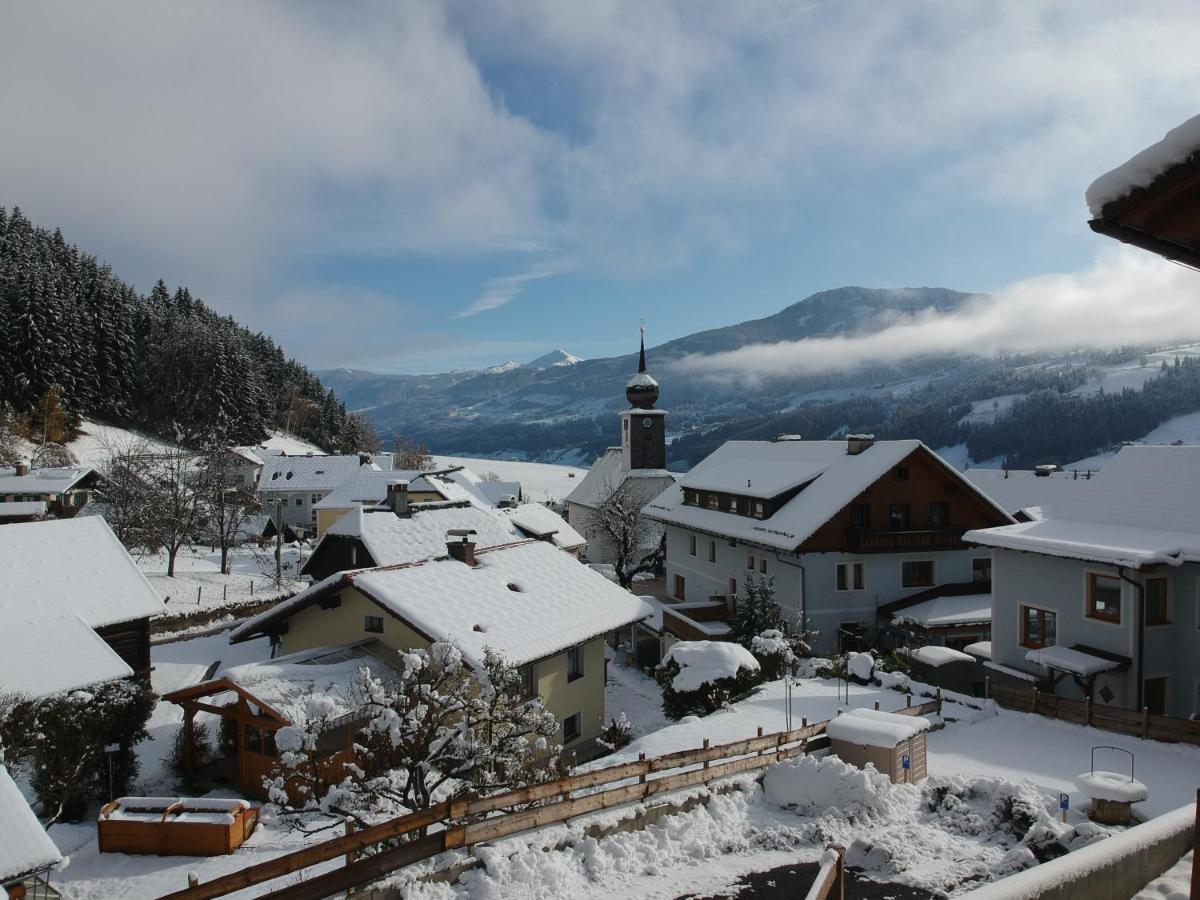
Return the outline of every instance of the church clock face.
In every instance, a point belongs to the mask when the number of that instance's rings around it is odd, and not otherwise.
[[[642,418],[641,424],[644,429],[650,429],[653,425],[653,419],[649,417]]]

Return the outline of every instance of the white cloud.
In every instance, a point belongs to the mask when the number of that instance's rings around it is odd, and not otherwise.
[[[1107,251],[1088,269],[1080,273],[1046,275],[1017,282],[994,295],[971,298],[954,314],[941,314],[928,310],[895,318],[888,326],[876,332],[751,345],[719,354],[686,356],[673,366],[685,375],[748,380],[848,370],[867,364],[889,364],[927,354],[964,353],[987,355],[1173,342],[1200,335],[1200,273],[1165,261],[1139,250],[1122,247]]]
[[[520,294],[526,284],[565,273],[570,270],[570,264],[562,261],[553,261],[540,264],[527,271],[513,275],[499,276],[488,280],[483,290],[473,303],[459,313],[457,317],[462,318],[497,309],[506,305]]]

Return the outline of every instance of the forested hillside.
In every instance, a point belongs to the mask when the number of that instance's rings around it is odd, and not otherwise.
[[[66,412],[75,419],[85,415],[113,423],[135,426],[153,434],[191,447],[254,443],[276,428],[293,432],[334,453],[369,448],[374,436],[371,427],[354,415],[306,368],[288,357],[268,336],[248,330],[229,317],[219,315],[181,286],[172,292],[162,280],[143,296],[94,258],[68,243],[60,232],[36,227],[15,207],[10,213],[0,206],[0,405],[19,415],[33,408],[58,385]]]

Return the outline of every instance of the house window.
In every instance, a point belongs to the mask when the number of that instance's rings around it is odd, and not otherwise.
[[[985,557],[977,557],[972,559],[972,580],[976,582],[985,582],[991,580],[992,561],[990,556]]]
[[[755,558],[753,554],[747,554],[747,569],[754,572],[755,566]],[[1198,627],[1200,627],[1200,622],[1198,622]],[[1200,608],[1200,605],[1197,606]]]
[[[569,683],[583,677],[582,647],[577,646],[568,650],[566,654],[566,659],[567,679]]]
[[[909,470],[907,466],[897,466],[894,470],[893,474],[894,476],[894,480],[900,482],[907,482],[909,479]]]
[[[841,563],[836,566],[837,591],[859,591],[864,589],[864,564],[860,562],[853,563]]]
[[[892,504],[889,509],[889,528],[893,531],[904,531],[909,530],[911,517],[910,508],[909,504]]]
[[[709,509],[719,509],[719,498],[717,494],[713,493],[706,494],[706,504]]]
[[[576,712],[563,720],[563,742],[566,744],[578,739],[581,733],[581,712]]]
[[[767,562],[766,558],[760,558],[758,562],[759,567],[759,571],[762,575],[767,573]]]
[[[1121,583],[1119,578],[1098,573],[1087,573],[1087,600],[1086,613],[1087,617],[1116,624],[1121,623]]]
[[[247,751],[261,755],[263,751],[262,734],[260,730],[257,726],[247,723],[244,727],[244,733],[245,737],[244,746]]]
[[[1150,713],[1158,715],[1166,715],[1168,697],[1169,681],[1167,676],[1148,677],[1144,681],[1144,690],[1143,695],[1144,705]]]
[[[866,530],[870,528],[870,505],[866,503],[856,503],[851,506],[851,527],[853,528]]]
[[[947,527],[949,523],[949,503],[942,501],[930,502],[929,515],[930,529],[943,529]]]
[[[1056,613],[1051,611],[1033,607],[1021,606],[1020,611],[1021,645],[1028,648],[1036,649],[1054,645],[1056,638]]]
[[[695,535],[689,535],[689,555],[693,556],[693,557],[697,555],[697,539]]]
[[[296,497],[294,501],[294,505],[297,506],[301,506],[303,502],[301,497]]]
[[[524,695],[531,698],[536,692],[536,683],[535,668],[536,664],[532,663],[518,668],[518,674]]]
[[[364,615],[363,628],[366,633],[381,634],[384,632],[384,621],[382,616],[368,615]]]
[[[753,500],[753,515],[759,518],[763,518],[765,514],[765,509],[763,501],[759,500]]]
[[[732,577],[728,578],[728,596],[735,597],[737,596],[738,588],[737,579]]]
[[[685,581],[684,576],[677,574],[674,577],[674,585],[673,596],[677,599],[682,601],[685,596]]]
[[[320,502],[322,495],[318,494],[311,494],[310,497],[310,501],[312,504],[316,504]]]
[[[902,586],[906,588],[915,587],[930,587],[934,585],[934,562],[930,560],[911,560],[902,562]]]
[[[711,564],[716,562],[716,545],[715,541],[711,540],[709,542],[708,560]]]
[[[1145,624],[1150,625],[1156,625],[1169,624],[1169,600],[1168,579],[1164,577],[1146,578],[1145,587]]]

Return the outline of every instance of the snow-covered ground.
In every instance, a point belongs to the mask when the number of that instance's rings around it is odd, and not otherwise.
[[[608,679],[605,695],[605,722],[618,718],[623,712],[632,726],[632,733],[635,739],[660,729],[671,723],[662,711],[662,696],[660,687],[653,679],[635,667],[628,667],[615,660],[609,662]]]
[[[292,544],[283,547],[283,583],[277,587],[274,578],[275,567],[273,546],[262,549],[252,546],[238,547],[233,552],[232,572],[223,575],[220,570],[220,552],[211,550],[207,545],[188,545],[182,548],[177,556],[174,576],[167,576],[167,557],[164,552],[134,555],[135,562],[167,606],[166,616],[172,618],[228,607],[233,608],[270,599],[290,596],[304,586],[297,577],[303,561],[311,552],[311,548]]]
[[[550,502],[561,503],[587,473],[586,469],[574,466],[506,460],[443,456],[433,456],[438,467],[464,465],[482,477],[493,471],[501,481],[519,481],[527,499],[536,502]]]
[[[262,448],[278,450],[282,451],[288,455],[302,455],[310,453],[314,455],[325,455],[325,451],[311,443],[293,435],[280,431],[275,431],[268,438],[249,449]]]
[[[136,447],[144,447],[153,452],[173,452],[178,449],[175,445],[156,439],[137,431],[99,423],[84,418],[81,424],[79,436],[66,445],[76,465],[100,469],[113,453]],[[28,457],[34,448],[27,442],[20,440],[20,450]]]
[[[1132,900],[1189,900],[1194,854],[1189,852],[1174,866],[1139,892]]]

